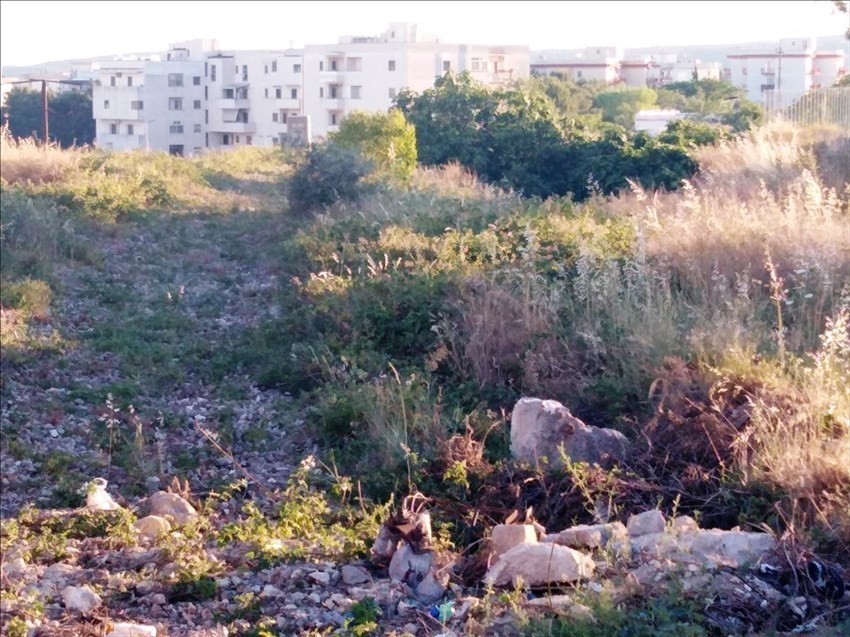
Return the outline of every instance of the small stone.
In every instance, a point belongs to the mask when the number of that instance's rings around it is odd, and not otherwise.
[[[370,582],[371,578],[367,570],[363,567],[352,565],[344,565],[341,570],[342,581],[347,585],[355,585]]]
[[[97,478],[92,481],[88,487],[86,495],[86,508],[95,511],[111,511],[121,509],[120,505],[114,501],[110,494],[106,491],[107,481],[102,478]]]
[[[158,593],[151,596],[151,605],[160,606],[165,605],[167,602],[165,595],[160,593]]]
[[[631,516],[628,521],[627,526],[628,532],[631,537],[636,537],[656,533],[663,533],[666,523],[663,513],[659,510],[655,509]]]
[[[171,530],[171,524],[166,518],[155,515],[150,515],[140,519],[134,523],[134,527],[139,533],[143,537],[150,540],[154,540],[161,535],[166,534]]]
[[[113,624],[112,630],[105,637],[157,637],[157,630],[155,626],[120,622]]]
[[[147,504],[150,510],[150,515],[161,516],[172,520],[179,525],[183,525],[198,517],[198,513],[190,503],[177,494],[158,491],[148,498]]]
[[[320,571],[314,571],[308,574],[308,578],[314,582],[321,585],[326,586],[330,583],[330,576],[328,573]]]
[[[274,598],[283,596],[282,591],[274,586],[270,585],[265,585],[262,591],[259,596],[264,599]]]
[[[86,586],[79,587],[67,586],[62,590],[61,595],[64,606],[70,610],[85,613],[101,605],[102,601],[99,595]]]
[[[307,599],[309,599],[313,604],[317,605],[321,603],[322,599],[320,595],[314,592],[308,595]]]

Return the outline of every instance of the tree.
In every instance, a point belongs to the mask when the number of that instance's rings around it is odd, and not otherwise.
[[[387,113],[352,112],[342,122],[338,131],[332,134],[330,140],[339,146],[358,150],[363,157],[373,162],[378,172],[404,182],[410,178],[417,164],[416,130],[398,109],[392,109]]]
[[[602,117],[604,121],[611,122],[630,129],[634,128],[635,115],[640,111],[654,107],[657,103],[657,93],[651,88],[638,88],[636,89],[629,89],[608,91],[598,94],[594,100],[594,105],[602,110]]]
[[[49,129],[50,141],[58,144],[63,147],[92,144],[95,137],[95,124],[91,97],[83,92],[71,91],[49,95],[48,103]],[[42,142],[43,133],[41,93],[28,88],[15,87],[9,93],[4,111],[4,119],[8,124],[11,135],[16,138],[32,137]]]
[[[310,150],[305,161],[297,170],[290,180],[289,199],[291,213],[296,216],[303,216],[331,205],[338,201],[353,202],[368,194],[371,186],[362,180],[374,169],[372,162],[364,159],[357,150],[343,147],[329,141],[324,143],[314,145]]]

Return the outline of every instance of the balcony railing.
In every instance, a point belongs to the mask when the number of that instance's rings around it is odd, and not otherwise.
[[[256,130],[256,122],[218,122],[210,125],[210,130],[214,132],[233,133],[254,133]]]

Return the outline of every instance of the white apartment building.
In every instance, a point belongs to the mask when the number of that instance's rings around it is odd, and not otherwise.
[[[307,45],[304,50],[303,75],[303,111],[311,117],[314,135],[321,138],[336,130],[347,114],[354,111],[387,111],[398,93],[405,88],[420,92],[432,86],[435,80],[450,71],[457,73],[468,71],[473,78],[488,86],[504,85],[511,81],[528,77],[530,53],[528,46],[500,46],[442,43],[436,38],[419,34],[416,24],[394,23],[379,37],[344,37],[333,45]]]
[[[815,38],[788,38],[780,40],[778,48],[768,51],[758,51],[729,55],[729,72],[727,78],[730,82],[746,90],[748,99],[764,104],[767,93],[780,96],[781,106],[789,104],[811,89],[829,87],[847,71],[844,52],[840,50],[832,51],[817,51]]]
[[[620,66],[623,59],[623,48],[612,46],[603,47],[588,47],[577,53],[563,50],[547,50],[535,52],[530,65],[531,71],[539,74],[548,75],[558,73],[575,80],[594,81],[600,81],[609,84],[617,83],[620,79]]]
[[[280,143],[292,134],[290,123],[293,117],[309,116],[313,138],[322,138],[337,128],[346,115],[356,110],[386,111],[403,87],[419,92],[431,87],[436,79],[448,71],[469,71],[472,77],[492,87],[529,76],[529,50],[527,46],[499,46],[441,43],[437,38],[421,35],[415,24],[397,23],[377,37],[344,37],[335,45],[310,45],[303,50],[288,49],[264,51],[221,51],[213,40],[195,40],[171,45],[163,61],[145,60],[116,61],[98,68],[94,91],[97,145],[118,150],[146,148],[190,155],[208,148],[214,149],[248,145],[268,146]]]
[[[189,59],[188,51],[170,50],[167,61],[129,60],[106,64],[101,63],[93,90],[93,108],[96,125],[96,144],[100,147],[116,150],[149,149],[163,150],[180,155],[198,153],[205,147],[204,115],[205,109],[204,61]]]

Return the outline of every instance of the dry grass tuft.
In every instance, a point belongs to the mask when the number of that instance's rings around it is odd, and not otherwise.
[[[0,177],[7,184],[31,184],[35,185],[60,181],[66,174],[78,166],[83,155],[83,149],[62,149],[56,144],[43,145],[31,138],[14,140],[5,127],[0,134]]]

